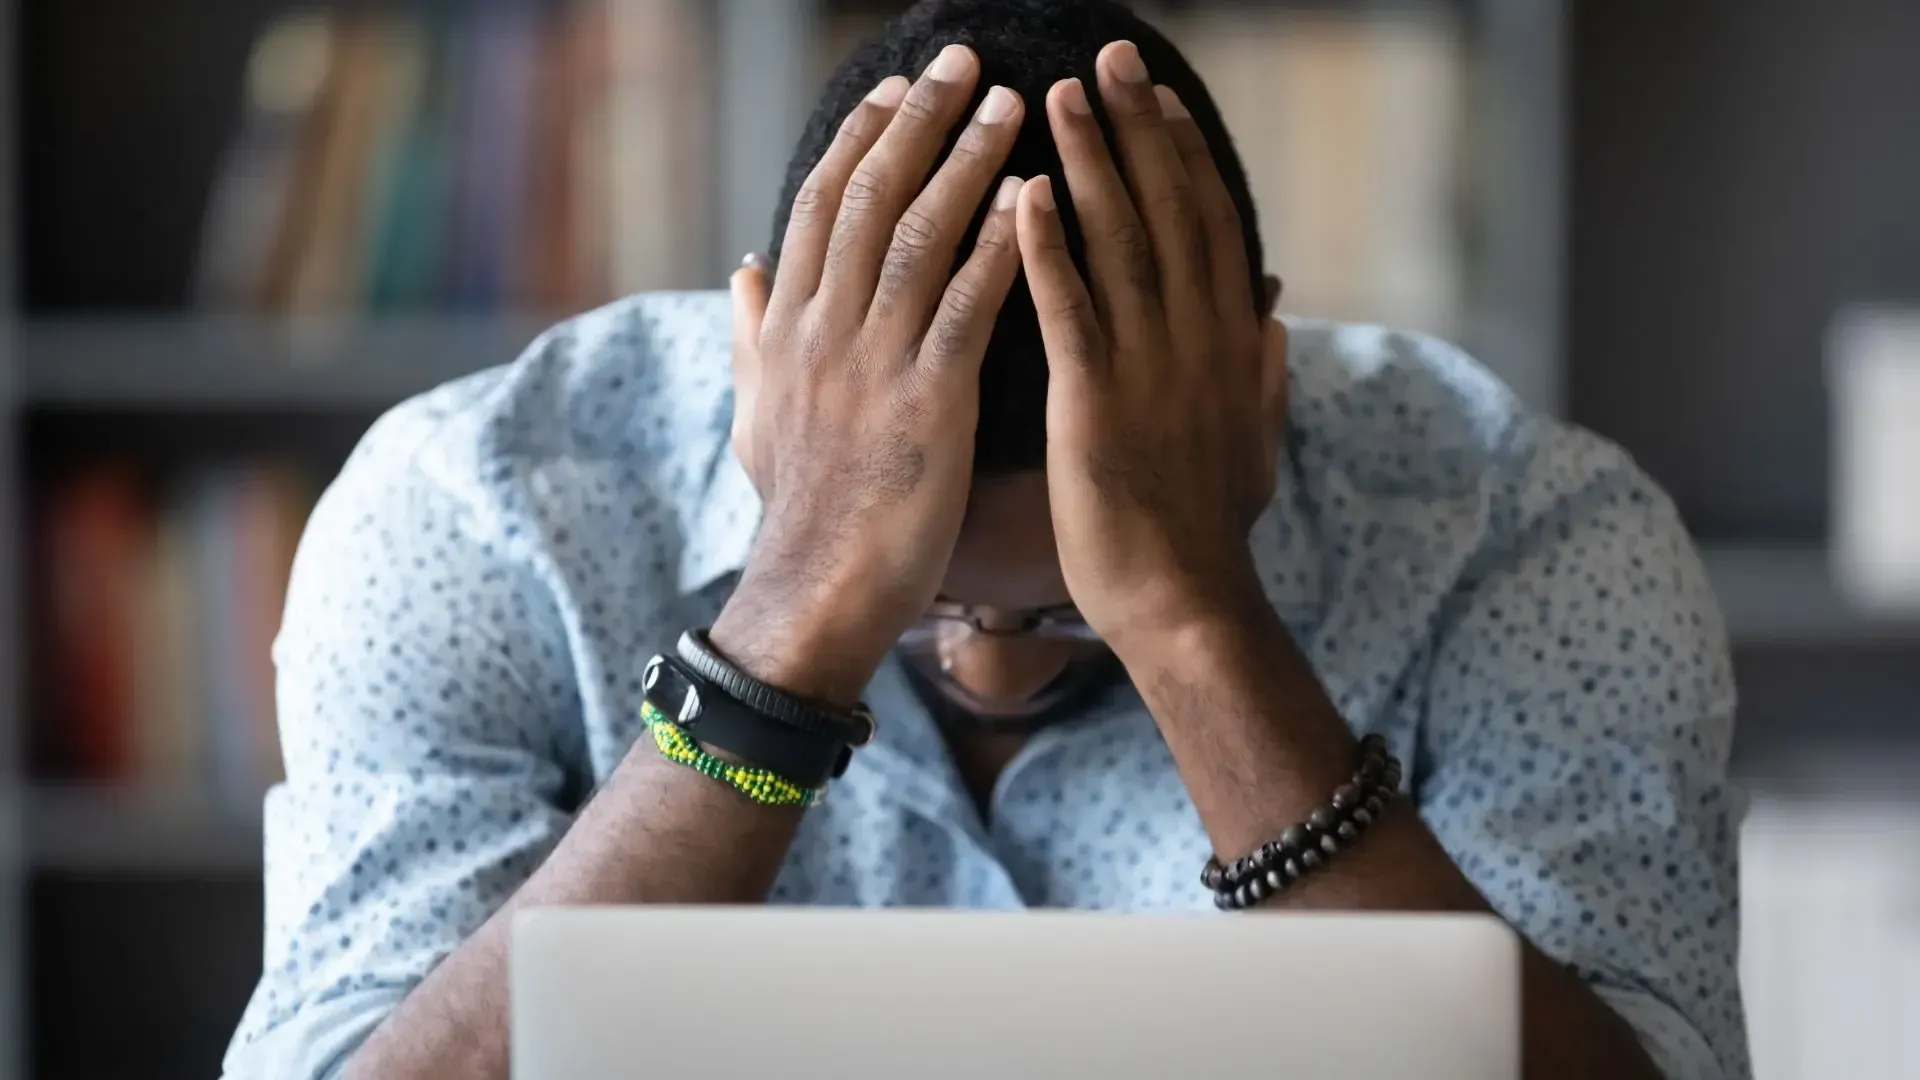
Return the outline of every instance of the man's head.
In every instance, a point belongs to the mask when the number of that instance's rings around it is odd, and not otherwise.
[[[1002,717],[1027,716],[1067,704],[1085,672],[1104,669],[1111,656],[1099,643],[1071,638],[1072,625],[1045,617],[1072,606],[1056,554],[1045,475],[1048,366],[1033,300],[1024,282],[1016,282],[1001,311],[984,359],[974,463],[975,480],[964,523],[941,590],[942,599],[965,607],[965,619],[931,620],[921,626],[915,670],[945,696],[973,714]],[[1115,0],[922,0],[850,56],[832,77],[797,147],[781,194],[771,250],[776,266],[793,199],[849,114],[876,85],[893,74],[916,78],[948,44],[966,44],[978,55],[982,69],[968,114],[995,84],[1013,89],[1028,103],[1023,127],[1000,175],[1052,177],[1065,195],[1064,172],[1043,107],[1050,87],[1068,77],[1096,85],[1095,59],[1106,44],[1120,39],[1134,41],[1155,81],[1173,89],[1190,112],[1210,148],[1241,219],[1252,290],[1261,316],[1270,313],[1273,294],[1262,278],[1263,261],[1255,214],[1242,166],[1207,89],[1182,56],[1164,37]],[[1073,262],[1086,274],[1085,246],[1069,198],[1059,201]],[[956,265],[970,253],[987,208],[983,202],[958,250]],[[1089,97],[1111,147],[1114,138],[1098,94]],[[1044,623],[1041,634],[996,634]],[[946,146],[950,151],[961,130],[957,125]]]
[[[982,70],[968,114],[995,84],[1012,88],[1027,102],[1024,127],[1001,173],[1024,178],[1047,174],[1063,185],[1062,168],[1043,107],[1049,87],[1074,76],[1095,85],[1094,61],[1103,46],[1114,40],[1133,40],[1157,82],[1171,87],[1192,113],[1214,156],[1241,218],[1255,298],[1265,295],[1259,279],[1264,265],[1255,212],[1241,163],[1206,87],[1174,46],[1124,5],[1113,0],[922,0],[849,56],[830,79],[793,155],[777,206],[771,252],[776,262],[793,199],[847,116],[873,87],[891,74],[916,78],[947,44],[967,44],[978,54]],[[990,478],[1041,468],[1044,462],[1047,366],[1031,297],[1023,282],[1016,283],[1003,308],[982,368],[981,414],[975,453],[976,474]],[[1085,273],[1085,249],[1070,200],[1061,205],[1073,260]],[[970,251],[986,208],[984,203],[958,253],[961,259]],[[1097,93],[1091,102],[1111,140],[1111,131]]]

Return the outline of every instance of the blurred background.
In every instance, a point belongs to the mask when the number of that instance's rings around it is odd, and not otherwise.
[[[296,6],[276,0],[0,0],[0,495],[0,627],[0,717],[0,985],[0,1076],[211,1077],[260,964],[260,794],[278,774],[269,655],[292,548],[311,502],[371,420],[398,400],[456,375],[507,361],[548,321],[636,290],[719,286],[741,252],[763,247],[790,142],[826,73],[897,4],[839,0],[497,0]],[[1287,309],[1429,329],[1467,345],[1530,402],[1621,441],[1674,494],[1704,550],[1730,622],[1744,703],[1735,762],[1754,799],[1747,830],[1744,974],[1760,1078],[1920,1076],[1920,451],[1920,9],[1912,0],[1411,0],[1397,2],[1142,2],[1208,78],[1246,157]]]

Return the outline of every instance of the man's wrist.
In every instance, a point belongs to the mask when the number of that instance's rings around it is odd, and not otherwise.
[[[844,707],[856,704],[891,644],[874,642],[870,627],[838,618],[822,608],[748,590],[743,584],[718,617],[708,636],[715,650],[747,674],[782,691]]]
[[[1124,663],[1131,665],[1130,653],[1144,660],[1174,655],[1191,647],[1208,648],[1228,641],[1262,637],[1285,631],[1260,585],[1250,559],[1243,570],[1219,572],[1204,581],[1187,584],[1166,582],[1131,606],[1131,613],[1116,626],[1102,629],[1103,638]]]
[[[1149,624],[1137,625],[1108,643],[1130,672],[1176,668],[1184,671],[1209,670],[1236,657],[1264,654],[1271,651],[1267,646],[1288,634],[1284,626],[1262,596],[1260,604],[1196,606],[1166,616]]]
[[[1253,576],[1237,588],[1194,593],[1186,603],[1166,605],[1160,618],[1138,623],[1107,642],[1137,686],[1156,685],[1171,675],[1183,683],[1212,685],[1232,693],[1246,693],[1259,686],[1258,696],[1271,707],[1325,698],[1312,665]]]

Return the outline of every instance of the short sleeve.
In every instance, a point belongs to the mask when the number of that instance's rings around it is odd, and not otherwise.
[[[456,385],[402,407],[376,425],[321,500],[300,545],[276,655],[279,718],[288,776],[266,805],[266,942],[263,975],[225,1060],[227,1076],[291,1078],[333,1076],[363,1039],[426,973],[493,913],[539,864],[567,827],[580,720],[561,624],[534,571],[509,559],[484,515],[423,466],[453,402],[480,389]]]
[[[1670,501],[1615,446],[1543,420],[1530,425],[1515,446],[1524,465],[1489,491],[1494,516],[1505,524],[1467,573],[1439,632],[1414,774],[1422,815],[1456,861],[1497,910],[1546,954],[1570,966],[1634,1027],[1652,1056],[1670,1078],[1735,1080],[1750,1075],[1737,974],[1736,838],[1740,802],[1727,774],[1735,701],[1725,631],[1700,561]]]

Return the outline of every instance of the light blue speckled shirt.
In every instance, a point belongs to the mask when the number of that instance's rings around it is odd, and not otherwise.
[[[225,1062],[232,1077],[327,1077],[419,980],[495,910],[555,845],[584,796],[617,765],[638,733],[641,669],[685,627],[710,624],[748,550],[759,504],[729,450],[728,304],[722,293],[635,297],[556,328],[513,364],[463,379],[400,406],[375,425],[318,506],[301,546],[276,657],[287,782],[267,799],[265,972]],[[1370,328],[1293,321],[1289,445],[1278,496],[1252,538],[1267,592],[1355,733],[1380,732],[1408,764],[1406,786],[1432,830],[1493,905],[1547,954],[1573,965],[1635,1028],[1671,1077],[1737,1079],[1749,1073],[1736,975],[1736,797],[1725,776],[1735,702],[1724,630],[1700,564],[1668,499],[1612,444],[1527,412],[1475,362],[1437,341]],[[998,780],[984,825],[927,714],[894,665],[868,688],[881,734],[803,822],[772,896],[787,903],[1212,911],[1197,875],[1209,843],[1153,720],[1129,687],[1031,740]]]

